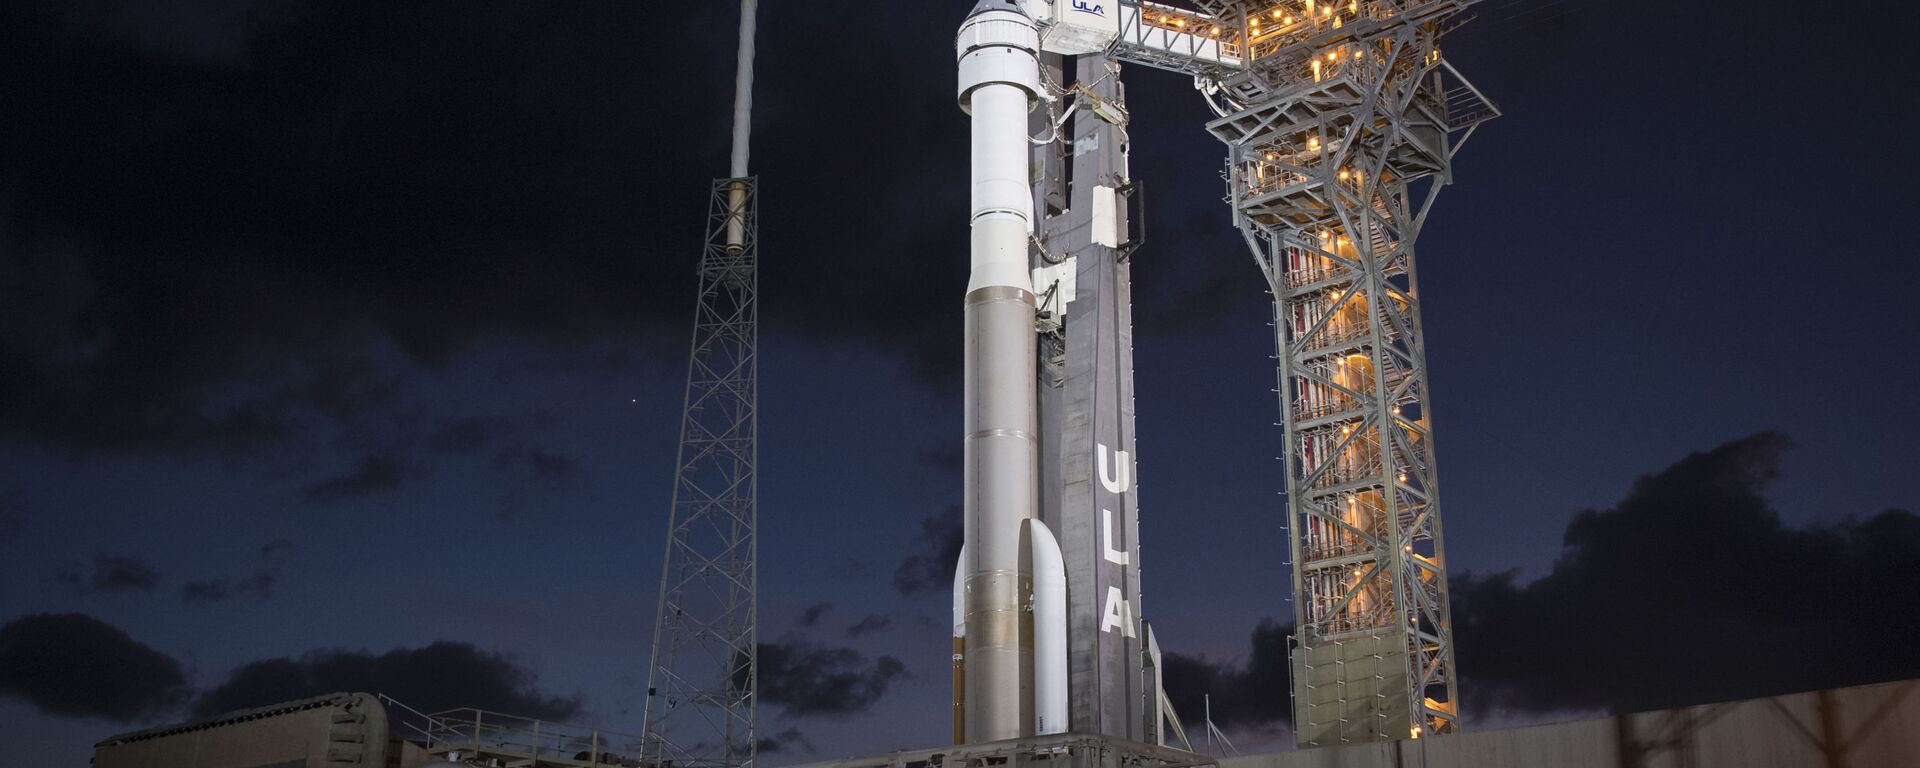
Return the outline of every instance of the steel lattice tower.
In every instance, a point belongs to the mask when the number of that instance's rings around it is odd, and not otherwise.
[[[1227,176],[1235,217],[1273,294],[1296,625],[1293,671],[1297,738],[1301,746],[1404,738],[1455,730],[1458,708],[1425,350],[1413,247],[1439,190],[1449,181],[1451,158],[1476,125],[1497,115],[1496,109],[1442,59],[1437,42],[1464,2],[1300,0],[1239,11],[1257,53],[1262,25],[1298,29],[1291,41],[1256,59],[1251,71],[1218,82],[1222,115],[1208,129],[1228,146]]]
[[[1292,656],[1296,738],[1300,747],[1414,737],[1456,729],[1458,706],[1428,383],[1413,246],[1440,189],[1451,180],[1451,159],[1479,124],[1498,115],[1498,109],[1443,59],[1438,43],[1476,0],[1194,0],[1199,12],[1135,0],[1120,0],[1119,38],[1108,55],[1193,76],[1217,116],[1207,129],[1226,145],[1227,199],[1273,295],[1296,631]]]
[[[745,768],[754,765],[756,752],[757,624],[757,178],[747,174],[756,0],[743,0],[736,80],[731,178],[715,179],[711,189],[673,493],[655,627],[644,720],[643,764],[660,768]]]

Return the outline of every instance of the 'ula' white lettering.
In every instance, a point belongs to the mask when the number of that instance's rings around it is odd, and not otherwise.
[[[1113,451],[1114,456],[1112,468],[1110,472],[1108,455],[1109,449],[1102,443],[1096,443],[1098,471],[1102,485],[1108,492],[1117,494],[1125,492],[1131,487],[1132,475],[1128,453],[1124,451]]]
[[[1131,609],[1128,601],[1123,598],[1119,587],[1110,585],[1104,608],[1101,631],[1104,633],[1110,632],[1117,626],[1124,638],[1135,638]]]

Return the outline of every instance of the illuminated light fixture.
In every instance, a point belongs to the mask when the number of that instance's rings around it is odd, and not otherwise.
[[[1275,155],[1272,151],[1265,152],[1265,159],[1270,160],[1268,161],[1275,159]]]
[[[1337,52],[1329,52],[1327,56],[1328,61],[1331,62],[1337,61]]]
[[[1338,174],[1338,178],[1343,181],[1350,178],[1350,172],[1344,169],[1342,169]]]
[[[1213,36],[1218,36],[1220,32],[1220,28],[1216,26],[1211,28],[1210,33]]]
[[[1316,135],[1315,137],[1309,137],[1308,145],[1310,150],[1318,151],[1320,144],[1319,140]]]
[[[1364,52],[1356,50],[1353,55],[1353,58],[1356,60],[1362,59],[1363,53]]]
[[[1176,19],[1174,23],[1176,27],[1184,27],[1185,19]]]

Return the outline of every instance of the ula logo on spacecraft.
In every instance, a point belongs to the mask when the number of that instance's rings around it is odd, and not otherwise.
[[[1103,6],[1097,3],[1086,0],[1071,0],[1071,6],[1074,10],[1104,17],[1104,10]]]

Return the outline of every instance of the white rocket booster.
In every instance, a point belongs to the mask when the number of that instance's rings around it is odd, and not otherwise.
[[[961,25],[957,41],[960,107],[971,115],[971,271],[965,301],[964,549],[956,574],[956,629],[963,703],[955,724],[970,744],[1065,730],[1066,704],[1064,572],[1057,542],[1038,519],[1038,474],[1035,299],[1029,268],[1028,240],[1034,226],[1029,170],[1028,112],[1043,98],[1038,71],[1039,32],[1035,21],[1011,1],[981,0]],[[1036,563],[1044,593],[1036,606]],[[1036,680],[1045,698],[1036,701]],[[1050,626],[1036,627],[1037,616]],[[1036,640],[1044,652],[1036,659]]]

